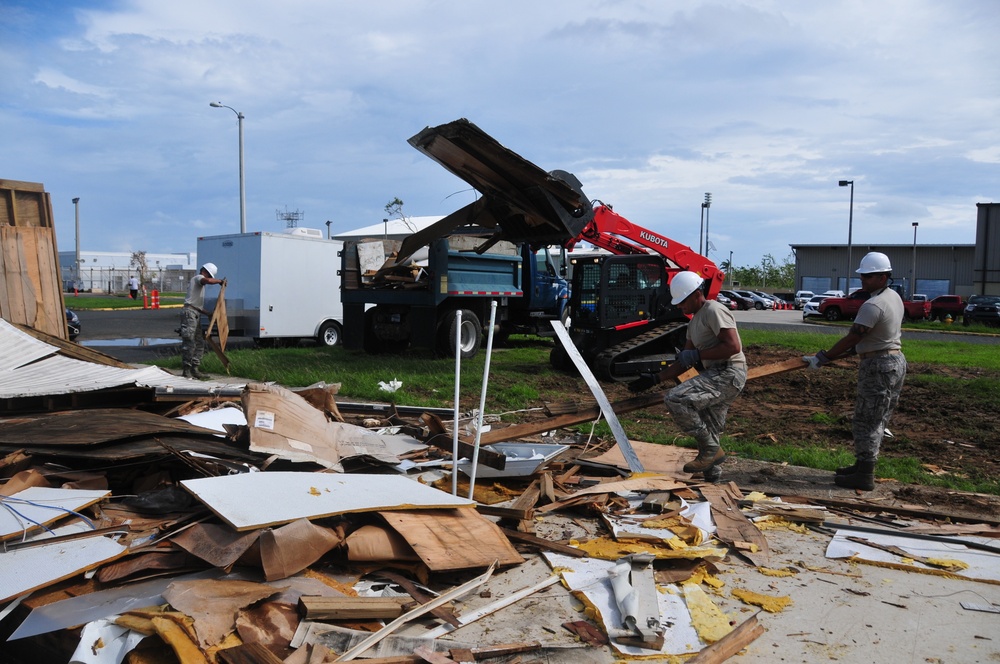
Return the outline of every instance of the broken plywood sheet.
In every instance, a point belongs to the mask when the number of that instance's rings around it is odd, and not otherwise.
[[[487,567],[495,561],[501,566],[522,564],[524,560],[497,526],[474,510],[457,510],[424,510],[380,512],[385,521],[403,537],[432,572],[452,571]]]
[[[635,441],[631,441],[632,446],[647,472],[656,472],[678,477],[686,477],[690,475],[682,470],[684,464],[694,459],[697,454],[696,450],[666,445]],[[621,468],[627,469],[628,465],[620,449],[616,445],[603,454],[586,460],[594,462],[606,464]]]
[[[1000,556],[994,553],[956,546],[953,542],[955,538],[949,538],[950,542],[945,542],[855,531],[847,529],[838,530],[828,546],[826,553],[827,558],[846,558],[925,573],[949,575],[969,580],[1000,584]],[[860,537],[882,547],[894,547],[914,557],[907,558],[888,551],[848,540],[847,537]],[[971,542],[992,546],[996,545],[996,539],[979,537],[962,537]],[[932,566],[918,562],[915,558],[928,559],[936,564]]]
[[[582,559],[546,552],[542,554],[553,569],[558,570],[570,590],[585,597],[588,603],[596,608],[606,633],[613,633],[624,628],[623,618],[615,598],[608,572],[617,562],[592,558]],[[690,612],[679,594],[672,592],[656,592],[660,623],[664,630],[665,642],[659,651],[625,645],[612,641],[612,646],[621,654],[634,656],[645,655],[681,655],[697,652],[705,646],[695,630]]]
[[[355,512],[410,509],[473,507],[474,501],[455,497],[401,476],[287,472],[261,472],[181,481],[182,486],[234,528],[240,531],[277,525],[303,518],[317,518]]]
[[[105,536],[96,535],[86,538],[0,551],[0,568],[3,572],[0,576],[0,604],[38,588],[45,587],[91,569],[125,554],[127,547]],[[41,541],[57,536],[81,533],[81,525],[77,524],[56,529],[37,536],[30,541]]]
[[[670,477],[647,474],[642,474],[629,479],[602,483],[576,492],[566,498],[573,498],[581,496],[608,493],[635,492],[668,491],[687,487],[687,485]]]
[[[12,496],[0,496],[0,503],[6,509],[0,510],[0,540],[6,540],[39,530],[46,525],[71,515],[109,495],[111,491],[103,490],[83,490],[40,487],[28,487]]]
[[[0,444],[16,445],[21,447],[48,446],[58,447],[99,444],[142,436],[146,437],[165,433],[211,436],[214,440],[218,434],[210,430],[177,419],[142,411],[118,408],[96,408],[90,409],[49,413],[7,419],[0,422]]]

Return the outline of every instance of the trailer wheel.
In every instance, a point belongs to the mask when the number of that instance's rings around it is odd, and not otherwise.
[[[320,328],[317,338],[318,343],[323,346],[332,347],[337,345],[341,342],[342,336],[341,326],[335,321],[326,321]]]
[[[460,339],[461,355],[463,359],[474,357],[477,353],[482,343],[483,332],[481,323],[475,313],[470,310],[461,310],[461,335]],[[454,357],[456,350],[456,311],[449,311],[444,314],[438,328],[438,344],[447,356]]]

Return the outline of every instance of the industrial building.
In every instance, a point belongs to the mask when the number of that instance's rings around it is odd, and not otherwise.
[[[977,203],[977,231],[975,244],[950,245],[930,244],[855,244],[849,245],[813,244],[790,244],[796,260],[795,289],[821,293],[830,289],[849,292],[860,288],[860,279],[854,272],[862,256],[871,251],[885,252],[893,266],[893,282],[902,286],[906,294],[919,293],[931,298],[945,294],[957,294],[965,298],[974,294],[1000,294],[1000,203]]]

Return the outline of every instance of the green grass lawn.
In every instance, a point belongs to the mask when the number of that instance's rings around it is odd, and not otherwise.
[[[127,294],[115,295],[99,295],[83,294],[76,296],[68,293],[64,295],[66,307],[74,311],[109,309],[122,309],[143,308],[143,300],[141,296],[136,300],[132,300]],[[161,306],[172,304],[183,304],[185,293],[161,293],[159,297]]]
[[[415,353],[400,355],[368,355],[361,351],[316,347],[230,351],[231,375],[259,381],[273,381],[293,388],[319,382],[340,383],[340,399],[398,403],[402,405],[451,408],[454,391],[454,361]],[[494,350],[487,391],[486,412],[503,414],[504,421],[517,422],[527,410],[541,408],[545,402],[569,401],[590,394],[582,378],[553,370],[547,361],[552,342],[532,337],[514,336],[510,347]],[[841,442],[789,441],[750,440],[726,437],[723,444],[728,451],[743,457],[830,470],[854,461]],[[953,341],[906,341],[905,353],[909,362],[980,371],[1000,372],[1000,356],[995,345],[967,343],[958,337]],[[929,474],[915,457],[882,457],[877,475],[904,481],[1000,495],[1000,479],[992,477],[966,477]],[[992,377],[975,377],[971,371],[968,377],[959,378],[948,375],[921,375],[908,377],[908,385],[927,385],[942,394],[960,394],[981,413],[1000,408],[1000,384]],[[631,413],[621,421],[631,439],[693,447],[694,442],[677,433],[669,414],[660,408]],[[833,344],[830,334],[747,330],[740,330],[744,345],[766,344],[788,350],[790,354],[809,354]],[[478,408],[485,356],[484,352],[461,364],[462,411]],[[604,385],[611,402],[630,396],[625,385]],[[201,368],[212,373],[225,373],[218,359],[208,353]],[[394,395],[380,390],[378,383],[398,379],[403,385]],[[602,420],[593,429],[599,435],[611,438],[611,431]],[[180,369],[179,356],[157,362],[164,367]],[[591,432],[592,424],[579,426],[580,431]],[[813,417],[833,417],[820,413]]]

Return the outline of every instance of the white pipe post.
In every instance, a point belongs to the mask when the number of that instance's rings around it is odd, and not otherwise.
[[[461,310],[456,310],[455,322],[456,326],[455,351],[455,375],[453,423],[452,486],[452,495],[457,496],[458,492],[459,428],[460,404],[459,406],[460,392],[461,348],[461,321],[462,317]]]
[[[489,331],[487,339],[487,346],[481,392],[472,463],[470,473],[470,484],[469,499],[473,500],[474,489],[484,415],[485,404],[493,343],[497,303],[494,299],[491,303],[491,311],[489,325]]]

